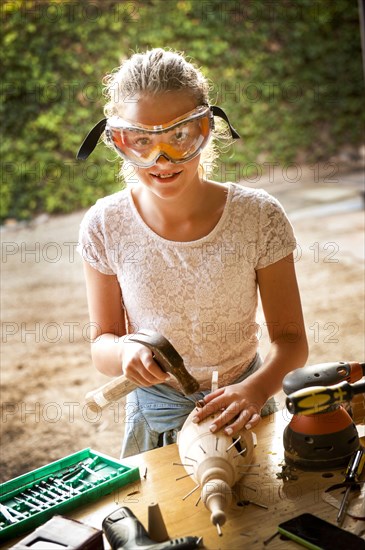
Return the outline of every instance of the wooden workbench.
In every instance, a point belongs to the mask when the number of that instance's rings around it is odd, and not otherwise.
[[[186,472],[183,467],[172,464],[179,461],[178,448],[174,445],[147,452],[125,460],[127,464],[140,466],[141,480],[120,489],[87,506],[82,507],[67,515],[100,529],[103,518],[121,506],[128,506],[147,528],[147,507],[154,502],[159,503],[170,538],[192,535],[203,537],[204,548],[212,550],[221,549],[237,550],[245,548],[252,550],[264,548],[263,542],[276,532],[278,524],[304,512],[310,512],[332,523],[336,523],[337,509],[322,499],[322,492],[331,485],[343,480],[343,470],[330,470],[326,472],[306,472],[296,469],[293,473],[298,478],[284,481],[277,476],[282,472],[284,452],[283,445],[283,431],[290,419],[290,414],[283,410],[262,420],[256,429],[257,443],[254,459],[256,466],[251,469],[251,473],[256,475],[247,475],[238,486],[228,515],[228,520],[222,528],[223,534],[220,538],[216,529],[210,522],[209,513],[201,502],[196,506],[199,495],[198,490],[185,500],[181,500],[195,485],[190,477],[175,481]],[[300,548],[292,541],[283,541],[277,535],[265,548],[271,550]],[[360,522],[347,516],[342,527],[353,532],[359,531]],[[265,509],[251,504],[240,507],[235,503],[244,499],[252,500],[269,507]],[[109,550],[109,546],[105,539],[105,548]],[[8,544],[0,548],[10,548]]]

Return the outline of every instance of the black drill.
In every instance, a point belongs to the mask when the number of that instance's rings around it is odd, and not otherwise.
[[[158,543],[150,539],[147,532],[142,524],[128,507],[121,507],[108,516],[103,520],[102,527],[107,539],[113,550],[191,550],[200,547],[202,542],[202,537],[195,537],[191,536],[169,540]]]

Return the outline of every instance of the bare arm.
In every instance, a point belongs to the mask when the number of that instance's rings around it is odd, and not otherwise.
[[[265,319],[267,324],[271,343],[269,351],[263,365],[257,375],[256,380],[265,383],[269,397],[281,389],[283,379],[289,371],[304,366],[308,356],[308,347],[299,292],[294,266],[293,254],[272,265],[257,271],[258,282]]]
[[[109,376],[117,376],[124,374],[131,380],[142,386],[147,386],[163,382],[168,377],[153,360],[151,351],[144,346],[132,343],[125,343],[123,338],[126,334],[125,318],[120,287],[116,276],[103,274],[91,267],[88,263],[84,261],[84,267],[90,323],[91,353],[94,366],[101,372]]]
[[[215,431],[225,425],[227,433],[235,433],[245,426],[249,428],[257,424],[260,419],[259,412],[267,400],[281,388],[283,378],[288,372],[305,364],[308,354],[308,349],[300,299],[292,255],[256,272],[266,322],[268,326],[271,343],[269,352],[261,368],[242,382],[218,389],[207,396],[204,401],[207,405],[198,411],[196,417],[198,422],[210,414],[223,408],[226,410],[215,420],[210,430]]]

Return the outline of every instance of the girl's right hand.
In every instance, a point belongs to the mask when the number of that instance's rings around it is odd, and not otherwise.
[[[153,358],[152,351],[144,345],[130,342],[121,342],[121,355],[122,371],[125,376],[139,386],[145,387],[163,383],[171,377],[162,370]]]

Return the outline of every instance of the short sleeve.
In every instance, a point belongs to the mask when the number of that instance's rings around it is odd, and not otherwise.
[[[107,252],[105,228],[103,217],[103,210],[99,200],[95,205],[88,210],[80,224],[79,235],[77,250],[84,260],[101,273],[109,275],[116,274],[111,267]]]
[[[293,229],[282,206],[279,201],[270,195],[266,194],[266,199],[262,203],[260,212],[259,235],[258,257],[256,269],[260,269],[272,264],[284,258],[293,252],[296,248],[296,241]]]

